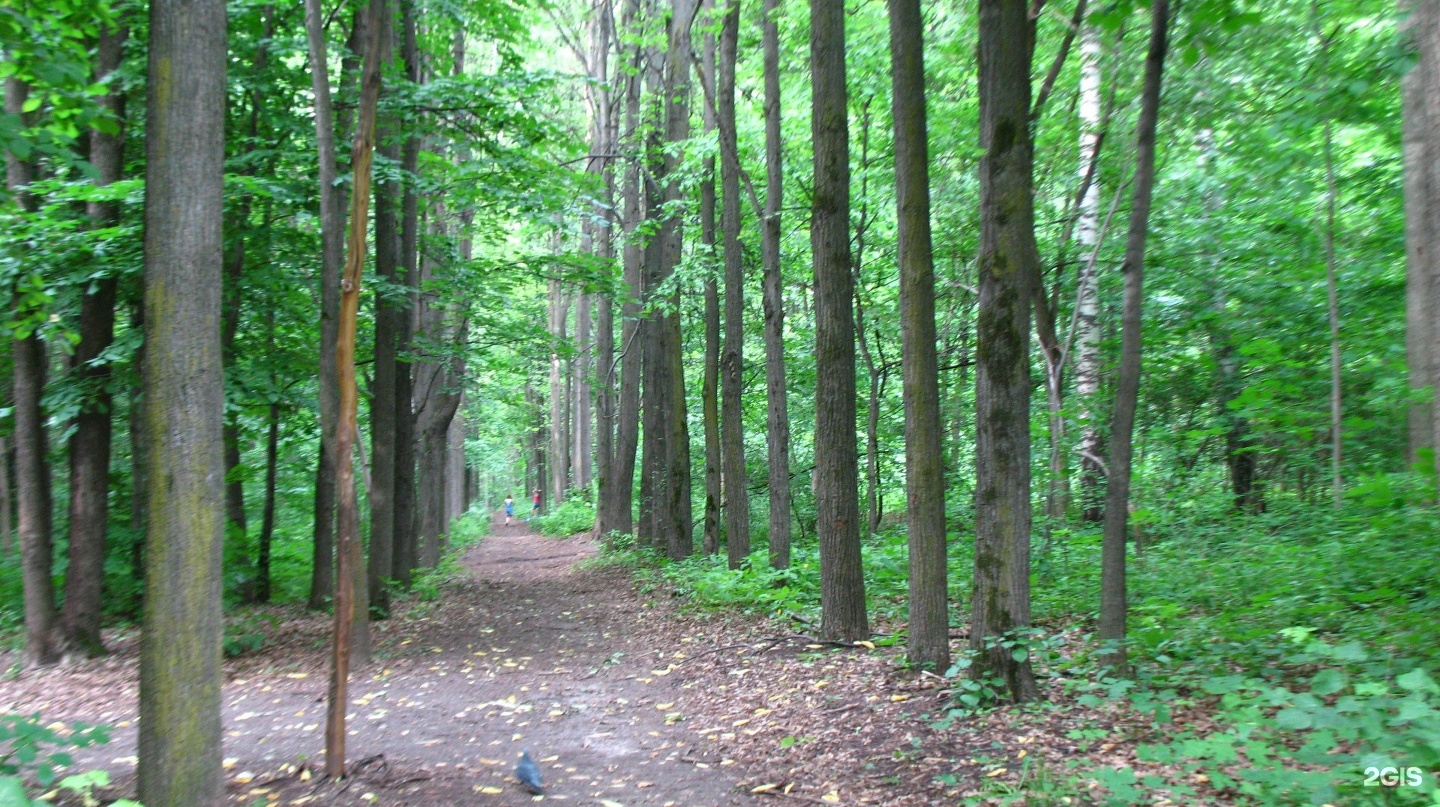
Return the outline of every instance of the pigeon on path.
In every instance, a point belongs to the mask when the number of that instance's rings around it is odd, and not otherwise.
[[[522,786],[530,793],[536,795],[543,795],[543,785],[539,768],[529,755],[527,750],[523,750],[515,769],[515,776]]]

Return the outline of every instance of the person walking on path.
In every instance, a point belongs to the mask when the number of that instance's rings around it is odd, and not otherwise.
[[[538,487],[533,494],[533,502],[531,518],[537,517],[540,513],[541,507],[541,491]]]
[[[504,503],[505,525],[509,526],[514,515],[514,503],[513,496],[507,494]]]

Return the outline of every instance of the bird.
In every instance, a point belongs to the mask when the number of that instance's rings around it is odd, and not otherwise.
[[[536,795],[544,795],[543,785],[539,768],[529,755],[527,750],[523,750],[515,769],[515,776],[522,786],[530,793]]]

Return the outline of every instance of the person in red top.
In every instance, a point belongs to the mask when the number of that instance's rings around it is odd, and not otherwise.
[[[540,515],[541,503],[541,490],[537,488],[534,492],[533,496],[532,517]]]

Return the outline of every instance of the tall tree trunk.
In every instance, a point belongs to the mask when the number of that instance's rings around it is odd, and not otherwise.
[[[568,486],[568,474],[570,467],[569,443],[566,425],[568,406],[565,384],[564,363],[558,351],[558,345],[566,340],[569,300],[558,279],[551,279],[550,284],[549,309],[549,332],[554,346],[550,355],[550,452],[549,465],[551,472],[549,488],[552,499],[557,504],[564,501]]]
[[[1080,400],[1081,503],[1084,520],[1098,523],[1102,517],[1104,472],[1098,460],[1105,452],[1094,406],[1100,390],[1102,329],[1100,319],[1098,262],[1082,258],[1077,288],[1076,317],[1075,391]],[[1082,256],[1088,256],[1098,246],[1100,235],[1100,185],[1096,178],[1101,136],[1101,66],[1102,46],[1099,28],[1084,19],[1080,31],[1081,72],[1079,104],[1080,132],[1078,171],[1084,185],[1078,209],[1077,242]]]
[[[700,193],[701,245],[708,266],[704,276],[704,314],[705,348],[701,393],[705,449],[705,491],[702,548],[707,555],[719,553],[720,511],[722,497],[719,388],[720,384],[720,343],[721,335],[719,290],[713,258],[716,244],[716,205],[715,162],[713,156],[707,155],[703,160]],[[706,13],[701,82],[707,87],[714,87],[716,79],[716,38],[713,29],[714,1],[705,0]],[[713,105],[706,104],[703,111],[704,131],[708,134],[716,129],[716,113]]]
[[[866,437],[866,482],[865,537],[878,534],[881,515],[881,506],[879,490],[879,408],[883,395],[884,373],[883,361],[877,365],[867,332],[864,299],[864,257],[869,223],[868,171],[861,175],[861,209],[856,226],[854,260],[854,309],[856,339],[868,378]],[[861,114],[861,153],[860,164],[863,168],[869,166],[868,148],[871,117],[868,100]],[[876,334],[876,349],[880,348],[878,330]]]
[[[113,414],[109,364],[100,360],[113,341],[118,278],[106,275],[93,283],[81,301],[80,339],[73,362],[83,388],[89,397],[75,421],[75,429],[70,440],[70,526],[69,559],[62,624],[67,644],[88,655],[104,654],[101,626],[105,549],[109,523],[109,473]],[[123,172],[123,133],[108,134],[97,129],[90,132],[90,161],[96,172],[96,186],[102,188],[122,179]],[[104,80],[120,67],[127,29],[108,26],[101,34],[96,53],[95,80]],[[120,221],[120,208],[116,202],[88,202],[87,215],[94,228],[112,227]],[[124,118],[124,92],[117,86],[98,103],[122,125]]]
[[[717,91],[722,160],[722,204],[721,227],[724,243],[725,289],[725,331],[721,362],[722,453],[724,490],[724,506],[728,559],[731,568],[739,568],[750,552],[748,484],[743,430],[744,316],[743,296],[744,284],[743,248],[740,239],[740,169],[736,134],[735,79],[739,30],[740,0],[728,0],[721,28]]]
[[[366,11],[360,100],[352,149],[353,180],[349,216],[349,234],[343,278],[336,360],[340,402],[336,454],[337,535],[333,649],[326,727],[326,767],[328,775],[337,779],[346,775],[345,713],[348,708],[348,680],[350,665],[363,666],[368,657],[366,573],[360,543],[353,455],[357,432],[358,394],[355,372],[355,357],[360,289],[365,258],[377,108],[381,84],[380,68],[381,32],[387,20],[385,0],[371,0]]]
[[[374,213],[375,273],[382,286],[376,296],[374,343],[374,372],[370,390],[371,450],[371,471],[367,487],[370,509],[370,525],[367,587],[372,612],[382,616],[388,613],[390,601],[388,581],[393,578],[395,536],[396,416],[397,335],[406,312],[393,288],[399,274],[401,197],[399,185],[392,180],[381,179],[376,186]],[[402,159],[395,120],[386,120],[377,135],[377,149],[381,156],[396,164]],[[392,59],[394,27],[388,17],[381,27],[381,64],[389,64]]]
[[[275,522],[281,416],[278,375],[272,370],[270,377],[271,401],[268,407],[267,422],[265,481],[261,529],[258,540],[255,582],[253,589],[253,602],[260,604],[269,604],[272,592],[272,548]],[[271,356],[276,354],[274,309],[270,308],[266,316],[267,330],[267,348]]]
[[[1126,631],[1126,545],[1133,429],[1141,370],[1142,286],[1144,258],[1154,178],[1155,141],[1168,27],[1168,0],[1155,0],[1151,7],[1152,29],[1145,69],[1137,131],[1136,167],[1126,252],[1122,270],[1124,281],[1121,345],[1116,397],[1110,428],[1110,448],[1102,557],[1101,605],[1099,623],[1102,665],[1123,674],[1127,670]]]
[[[591,29],[591,84],[587,85],[591,104],[591,152],[602,156],[590,162],[590,169],[602,174],[603,190],[593,213],[598,221],[591,236],[595,257],[607,266],[613,261],[616,223],[615,206],[614,152],[617,148],[617,116],[613,115],[609,65],[610,48],[615,35],[611,0],[602,0],[597,5]],[[617,466],[616,437],[617,419],[615,325],[615,303],[609,295],[601,295],[597,301],[596,344],[596,462],[598,497],[596,532],[602,536],[617,526],[614,506],[621,480]]]
[[[905,410],[907,513],[909,553],[909,621],[907,660],[913,666],[943,673],[949,666],[947,562],[945,520],[945,494],[934,295],[935,287],[931,245],[926,103],[923,58],[923,21],[919,0],[889,0],[890,18],[898,239],[903,354],[902,367]]]
[[[621,307],[622,318],[620,351],[621,371],[616,429],[613,499],[601,505],[607,507],[606,528],[628,535],[634,530],[633,497],[636,456],[639,445],[640,408],[639,403],[643,349],[640,328],[643,247],[637,235],[643,215],[639,159],[626,160],[621,189],[622,203],[621,221],[624,234],[622,257],[624,286],[627,292]],[[628,146],[635,148],[640,131],[641,61],[644,49],[637,45],[632,51],[632,62],[625,72],[625,135]],[[622,10],[622,24],[628,33],[638,24],[639,0],[626,0]]]
[[[218,806],[223,800],[221,693],[224,396],[220,342],[223,241],[223,186],[226,91],[226,7],[220,0],[154,0],[149,9],[145,216],[145,419],[149,465],[146,591],[139,669],[138,797],[150,807]]]
[[[1342,452],[1342,418],[1343,414],[1342,379],[1342,354],[1341,350],[1336,247],[1336,206],[1338,194],[1333,155],[1333,123],[1327,119],[1325,125],[1326,211],[1326,229],[1325,234],[1327,293],[1330,345],[1330,393],[1331,471],[1332,505],[1338,510],[1343,504]]]
[[[842,4],[827,0],[811,0],[811,47],[813,171],[814,179],[811,235],[815,284],[816,376],[815,484],[821,572],[821,639],[851,641],[866,639],[870,634],[865,605],[865,589],[860,548],[856,441],[855,334],[852,305],[853,287],[849,242],[849,163],[845,45],[845,11]]]
[[[141,381],[130,391],[128,421],[130,440],[130,457],[132,486],[130,508],[130,522],[132,537],[129,557],[132,579],[143,580],[145,575],[144,545],[148,533],[149,445],[146,428],[143,388],[147,351],[143,342],[137,350],[133,362],[133,370]],[[142,299],[132,303],[130,327],[138,332],[144,332],[144,304]],[[143,592],[138,588],[126,609],[137,620],[142,617]]]
[[[1032,194],[1033,147],[1028,123],[1033,40],[1024,0],[981,0],[979,22],[979,93],[981,109],[981,239],[979,259],[979,303],[976,390],[976,531],[970,644],[974,659],[971,675],[980,680],[999,675],[1016,702],[1035,699],[1038,691],[1029,659],[1019,660],[999,641],[1029,626],[1030,463],[1029,286],[1039,274]]]
[[[59,660],[60,649],[53,577],[53,537],[51,487],[45,419],[42,403],[47,367],[46,350],[35,320],[44,314],[24,308],[18,288],[14,290],[15,317],[21,322],[30,321],[31,332],[14,340],[12,349],[18,519],[22,559],[26,641],[21,660],[27,666],[52,664]],[[22,210],[33,214],[36,206],[28,188],[35,176],[32,164],[7,151],[7,186]],[[29,86],[14,76],[6,80],[5,113],[25,119],[23,109],[29,94]]]
[[[1436,202],[1440,184],[1440,133],[1436,133],[1440,123],[1440,5],[1432,0],[1404,0],[1402,10],[1407,11],[1405,34],[1417,56],[1414,66],[1405,74],[1402,84],[1404,113],[1403,128],[1405,181],[1406,255],[1406,352],[1411,389],[1433,388],[1423,404],[1412,406],[1409,412],[1409,446],[1412,463],[1420,458],[1420,451],[1435,448],[1437,426],[1440,422],[1440,408],[1435,405],[1435,384],[1440,368],[1438,359],[1440,331],[1434,320],[1440,295],[1440,202]],[[1440,475],[1440,461],[1424,470]]]
[[[419,275],[419,196],[416,188],[421,140],[413,135],[406,138],[402,146],[401,167],[404,177],[401,204],[400,265],[396,283],[405,287],[404,302],[397,311],[395,386],[394,390],[395,432],[395,453],[392,576],[399,586],[408,586],[418,562],[415,436],[416,429],[413,402],[414,365],[407,354],[411,351],[415,319],[418,309]],[[414,0],[401,0],[402,54],[406,75],[412,85],[420,85],[421,73]]]
[[[591,356],[593,334],[591,311],[592,297],[582,291],[575,296],[575,341],[577,353],[572,366],[572,407],[570,451],[572,485],[577,489],[584,491],[589,489],[591,483],[592,451],[592,420],[590,375],[592,371]]]
[[[305,0],[305,14],[318,152],[318,176],[322,246],[319,370],[317,379],[321,436],[316,469],[313,526],[314,547],[309,608],[322,609],[334,594],[335,442],[339,408],[336,360],[341,275],[345,246],[344,189],[339,185],[333,98],[330,89],[324,25],[325,13],[320,0]]]
[[[788,403],[786,386],[784,348],[784,306],[780,257],[781,208],[783,193],[778,27],[776,20],[779,0],[765,0],[762,25],[767,179],[765,210],[762,228],[764,336],[766,357],[767,428],[769,522],[769,552],[772,568],[789,568],[791,534]]]

